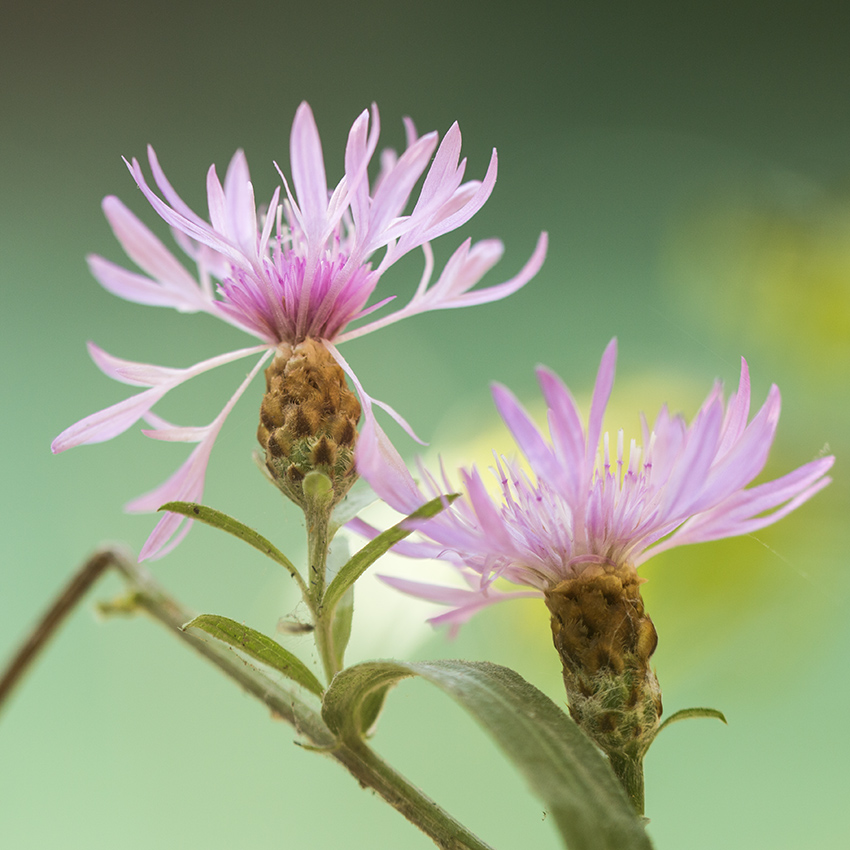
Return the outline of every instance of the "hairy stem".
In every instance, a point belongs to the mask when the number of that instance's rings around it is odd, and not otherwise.
[[[346,767],[361,783],[372,788],[405,817],[429,836],[437,846],[446,850],[491,850],[490,846],[479,839],[442,809],[431,799],[387,764],[364,742],[342,745],[331,755]]]
[[[305,510],[305,517],[307,529],[309,568],[309,592],[305,600],[311,609],[315,628],[314,635],[315,642],[323,667],[328,684],[339,670],[334,642],[334,631],[333,627],[334,611],[327,611],[323,605],[323,599],[327,585],[327,564],[330,540],[329,530],[331,511],[328,503],[319,499],[308,500]]]
[[[640,816],[644,816],[644,779],[642,759],[623,754],[609,753],[609,761],[614,772],[623,786],[636,813]]]
[[[305,518],[307,529],[309,568],[309,594],[314,610],[319,608],[326,586],[326,577],[329,542],[330,508],[323,504],[308,503],[305,512]]]

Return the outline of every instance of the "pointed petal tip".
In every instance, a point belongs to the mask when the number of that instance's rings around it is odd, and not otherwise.
[[[566,386],[560,376],[552,369],[544,364],[538,364],[535,368],[535,375],[541,388],[546,393],[547,388],[556,388],[561,391],[566,390]]]
[[[600,387],[604,386],[609,394],[614,381],[618,351],[618,341],[616,336],[611,339],[603,353],[597,375],[596,385]]]
[[[299,126],[305,122],[315,125],[315,118],[311,107],[305,99],[298,106],[293,122],[293,132],[297,126]]]
[[[513,392],[507,386],[502,383],[497,381],[490,382],[491,395],[498,410],[501,410],[500,404],[508,403],[509,404],[519,404],[518,400]]]

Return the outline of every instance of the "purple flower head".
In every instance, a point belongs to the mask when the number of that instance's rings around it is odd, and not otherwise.
[[[420,312],[479,304],[503,298],[520,288],[538,272],[546,253],[546,235],[542,233],[532,256],[517,276],[496,286],[470,291],[502,256],[501,241],[462,242],[434,283],[431,240],[464,224],[483,206],[497,179],[495,149],[484,179],[464,181],[466,159],[460,159],[461,135],[455,123],[440,143],[436,132],[418,136],[412,121],[406,119],[407,147],[400,156],[385,150],[377,180],[370,186],[368,168],[379,138],[378,108],[362,111],[350,130],[344,158],[344,175],[332,192],[328,188],[320,139],[310,107],[303,102],[296,112],[290,140],[291,186],[282,173],[284,194],[278,186],[264,210],[258,210],[244,152],[235,153],[222,184],[213,165],[207,173],[209,222],[194,213],[171,187],[151,147],[147,154],[159,195],[148,185],[138,160],[127,163],[133,178],[153,208],[171,227],[175,239],[198,268],[195,278],[136,216],[115,197],[104,198],[103,209],[121,246],[144,274],[128,270],[95,255],[88,259],[92,273],[108,291],[137,303],[212,314],[260,339],[260,345],[225,354],[181,370],[121,360],[90,344],[92,359],[110,378],[147,389],[133,397],[83,419],[60,434],[52,444],[53,452],[113,438],[143,419],[153,427],[143,433],[157,439],[199,443],[187,462],[161,486],[127,506],[132,510],[152,511],[168,500],[200,500],[209,454],[226,416],[268,356],[279,345],[295,345],[310,337],[323,343],[351,377],[355,377],[334,346]],[[174,387],[216,366],[263,351],[262,358],[213,422],[204,427],[176,428],[152,413],[152,406]],[[426,270],[410,303],[380,318],[348,328],[393,299],[366,306],[380,278],[393,263],[415,248],[423,249]],[[189,525],[174,539],[183,520],[178,514],[166,514],[143,547],[140,558],[161,555],[183,537]],[[373,422],[365,439],[387,439]],[[425,176],[412,210],[406,213],[415,185]],[[372,417],[372,404],[366,403],[367,418]]]
[[[586,429],[570,391],[553,372],[540,366],[536,373],[548,410],[549,440],[544,437],[513,394],[500,384],[493,387],[494,403],[532,469],[532,477],[515,462],[497,457],[494,469],[501,497],[493,501],[477,468],[460,470],[465,496],[420,529],[423,540],[398,544],[396,550],[408,556],[440,558],[456,565],[467,584],[467,589],[444,588],[396,578],[384,579],[399,589],[452,607],[433,622],[451,622],[455,628],[481,607],[512,596],[537,595],[566,579],[626,563],[638,567],[656,553],[681,545],[750,533],[783,518],[830,482],[825,474],[835,459],[830,456],[815,460],[778,479],[744,489],[764,468],[780,414],[780,391],[773,385],[763,406],[749,423],[750,385],[747,365],[743,358],[738,390],[725,404],[721,384],[716,384],[690,425],[663,406],[652,429],[642,416],[642,446],[632,439],[627,449],[621,430],[614,441],[602,432],[603,415],[613,386],[617,342],[613,339],[604,352],[596,382]],[[426,499],[386,439],[373,451],[359,454],[359,471],[387,503],[400,512],[410,513]],[[454,490],[444,473],[440,482],[422,470],[422,476],[432,496]],[[498,577],[534,590],[507,594],[492,586]],[[369,535],[375,530],[357,520],[353,528]]]

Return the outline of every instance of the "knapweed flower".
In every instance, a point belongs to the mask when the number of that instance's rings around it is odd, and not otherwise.
[[[516,595],[542,595],[565,580],[626,565],[637,568],[655,554],[677,546],[750,533],[781,519],[829,483],[826,473],[835,458],[821,457],[778,479],[745,489],[764,468],[779,419],[780,393],[774,384],[765,403],[749,424],[750,386],[747,364],[743,359],[738,390],[724,406],[722,385],[717,383],[690,425],[663,406],[652,428],[642,416],[642,441],[631,440],[626,452],[622,430],[612,442],[602,431],[603,417],[613,385],[617,343],[613,339],[604,352],[594,389],[587,429],[568,388],[548,369],[540,367],[536,374],[548,408],[548,441],[512,393],[500,384],[493,387],[495,405],[531,468],[531,477],[517,462],[497,457],[493,471],[502,497],[494,502],[477,468],[460,470],[463,497],[421,529],[424,540],[397,544],[396,551],[414,557],[440,558],[455,564],[466,581],[466,589],[446,588],[395,578],[386,581],[405,591],[452,607],[434,620],[459,625],[485,605]],[[422,468],[421,475],[429,496],[423,494],[390,444],[372,440],[357,457],[360,473],[390,506],[402,513],[411,514],[426,498],[455,489],[444,473],[440,482]],[[508,594],[492,586],[498,578],[532,589]],[[353,528],[372,533],[362,522]]]
[[[425,540],[395,545],[402,554],[444,559],[457,566],[468,587],[448,588],[396,578],[384,579],[402,591],[451,606],[449,612],[434,619],[457,626],[482,607],[513,595],[542,595],[548,609],[554,645],[560,657],[571,716],[606,754],[638,813],[643,813],[643,758],[658,730],[662,708],[660,687],[649,662],[659,639],[640,595],[637,568],[654,554],[679,545],[750,533],[780,519],[827,485],[832,456],[815,460],[780,478],[745,489],[765,466],[779,417],[780,393],[773,385],[763,406],[749,423],[750,389],[747,362],[743,361],[738,391],[726,405],[718,382],[690,425],[663,407],[652,428],[642,419],[642,446],[632,439],[627,453],[621,430],[614,445],[602,431],[604,414],[614,381],[616,341],[605,350],[597,377],[586,430],[570,392],[555,374],[541,367],[536,373],[548,408],[549,440],[544,437],[512,393],[500,385],[493,389],[496,406],[531,468],[530,475],[517,463],[497,456],[494,471],[501,498],[493,500],[476,468],[460,471],[464,496],[418,529]],[[387,503],[400,512],[411,514],[425,499],[391,445],[371,439],[358,457],[359,471]],[[440,482],[421,469],[423,481],[432,496],[454,490],[444,473]],[[532,589],[508,594],[492,586],[500,578]],[[370,535],[375,530],[357,521],[354,528]]]
[[[54,452],[114,438],[143,418],[152,428],[142,432],[155,439],[199,443],[185,463],[164,484],[126,506],[132,511],[153,511],[168,500],[200,501],[209,453],[227,415],[272,351],[288,354],[308,340],[314,341],[344,368],[362,394],[362,388],[334,346],[420,312],[479,304],[505,297],[523,286],[540,269],[546,250],[545,233],[524,268],[512,280],[484,289],[469,291],[500,258],[504,248],[499,240],[465,241],[451,257],[434,283],[431,240],[464,224],[487,201],[496,180],[496,151],[483,180],[463,181],[466,161],[460,158],[461,134],[455,123],[439,144],[436,132],[418,136],[412,121],[406,120],[407,146],[402,155],[383,151],[379,176],[370,187],[368,170],[380,133],[377,107],[362,112],[351,127],[345,152],[344,175],[332,192],[328,188],[320,139],[310,107],[302,102],[293,121],[290,146],[292,187],[282,175],[285,198],[277,187],[264,211],[257,209],[245,155],[239,150],[231,160],[222,186],[213,165],[207,173],[209,223],[192,211],[172,188],[150,147],[147,158],[161,197],[150,188],[136,159],[127,164],[136,184],[198,269],[196,279],[115,196],[104,199],[103,209],[123,249],[145,274],[129,271],[98,256],[89,257],[90,270],[106,289],[132,302],[211,314],[259,338],[260,344],[179,369],[123,361],[90,344],[91,357],[110,378],[148,389],[68,427],[51,445]],[[202,427],[174,427],[152,412],[152,407],[173,388],[216,366],[262,352],[261,359],[212,423]],[[414,248],[423,248],[426,269],[411,302],[392,313],[351,328],[351,324],[392,301],[392,297],[366,306],[380,278],[391,265]],[[147,541],[139,557],[161,556],[180,541],[190,526],[179,514],[166,513]],[[405,212],[416,184],[424,173],[424,181],[411,211]],[[369,429],[367,440],[382,436],[376,425]]]

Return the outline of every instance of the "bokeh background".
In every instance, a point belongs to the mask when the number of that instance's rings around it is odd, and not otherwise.
[[[287,168],[289,124],[301,99],[311,102],[322,134],[330,179],[339,179],[346,131],[359,111],[375,100],[381,108],[384,145],[403,145],[402,116],[411,114],[421,131],[461,122],[470,175],[482,177],[493,145],[500,151],[499,181],[489,203],[467,226],[437,243],[442,258],[465,236],[503,238],[507,250],[491,284],[519,270],[542,228],[551,232],[549,259],[537,279],[505,303],[422,316],[347,345],[344,354],[373,394],[392,403],[443,456],[486,463],[490,444],[503,440],[489,400],[487,382],[500,379],[535,406],[534,365],[546,362],[586,398],[606,341],[619,336],[620,358],[613,412],[635,434],[639,408],[653,415],[663,401],[692,416],[716,377],[735,387],[741,354],[749,359],[758,403],[776,380],[785,406],[767,473],[780,474],[828,450],[838,455],[833,485],[789,519],[752,537],[667,553],[646,566],[645,598],[662,639],[655,658],[668,712],[700,704],[722,708],[730,726],[706,720],[677,725],[660,738],[647,759],[648,814],[658,849],[847,847],[848,657],[847,485],[850,316],[850,53],[837,4],[683,3],[333,2],[5,2],[0,44],[0,243],[2,247],[2,370],[0,654],[9,654],[72,570],[103,540],[125,541],[138,551],[153,522],[121,513],[124,502],[165,479],[187,448],[148,441],[136,433],[53,458],[48,443],[67,424],[126,395],[88,361],[86,339],[129,359],[181,366],[247,344],[243,335],[209,318],[127,304],[103,291],[86,271],[86,252],[124,259],[99,209],[102,196],[116,193],[150,224],[156,220],[120,162],[154,143],[168,176],[188,202],[203,210],[205,169],[245,147],[259,198],[268,198],[277,180],[272,160]],[[430,843],[335,765],[293,745],[293,733],[150,621],[98,621],[93,604],[121,591],[111,577],[93,591],[10,703],[0,723],[0,845],[10,848],[286,847],[425,848]],[[388,758],[496,848],[558,847],[542,808],[487,739],[461,711],[423,683],[407,682],[392,694],[375,744]],[[564,699],[542,604],[499,605],[475,619],[453,643],[394,595],[365,588],[351,657],[482,658],[512,666],[556,700]],[[185,603],[272,631],[279,616],[298,612],[292,590],[274,565],[210,529],[196,528],[175,554],[155,564],[156,575]],[[259,383],[229,418],[210,466],[206,501],[258,527],[297,559],[303,551],[299,518],[262,481],[251,461]],[[245,371],[241,363],[185,386],[161,413],[198,424],[209,421]],[[410,295],[419,277],[414,257],[385,276],[380,294]],[[425,572],[430,566],[398,563],[392,569]],[[394,432],[407,455],[414,445]]]

